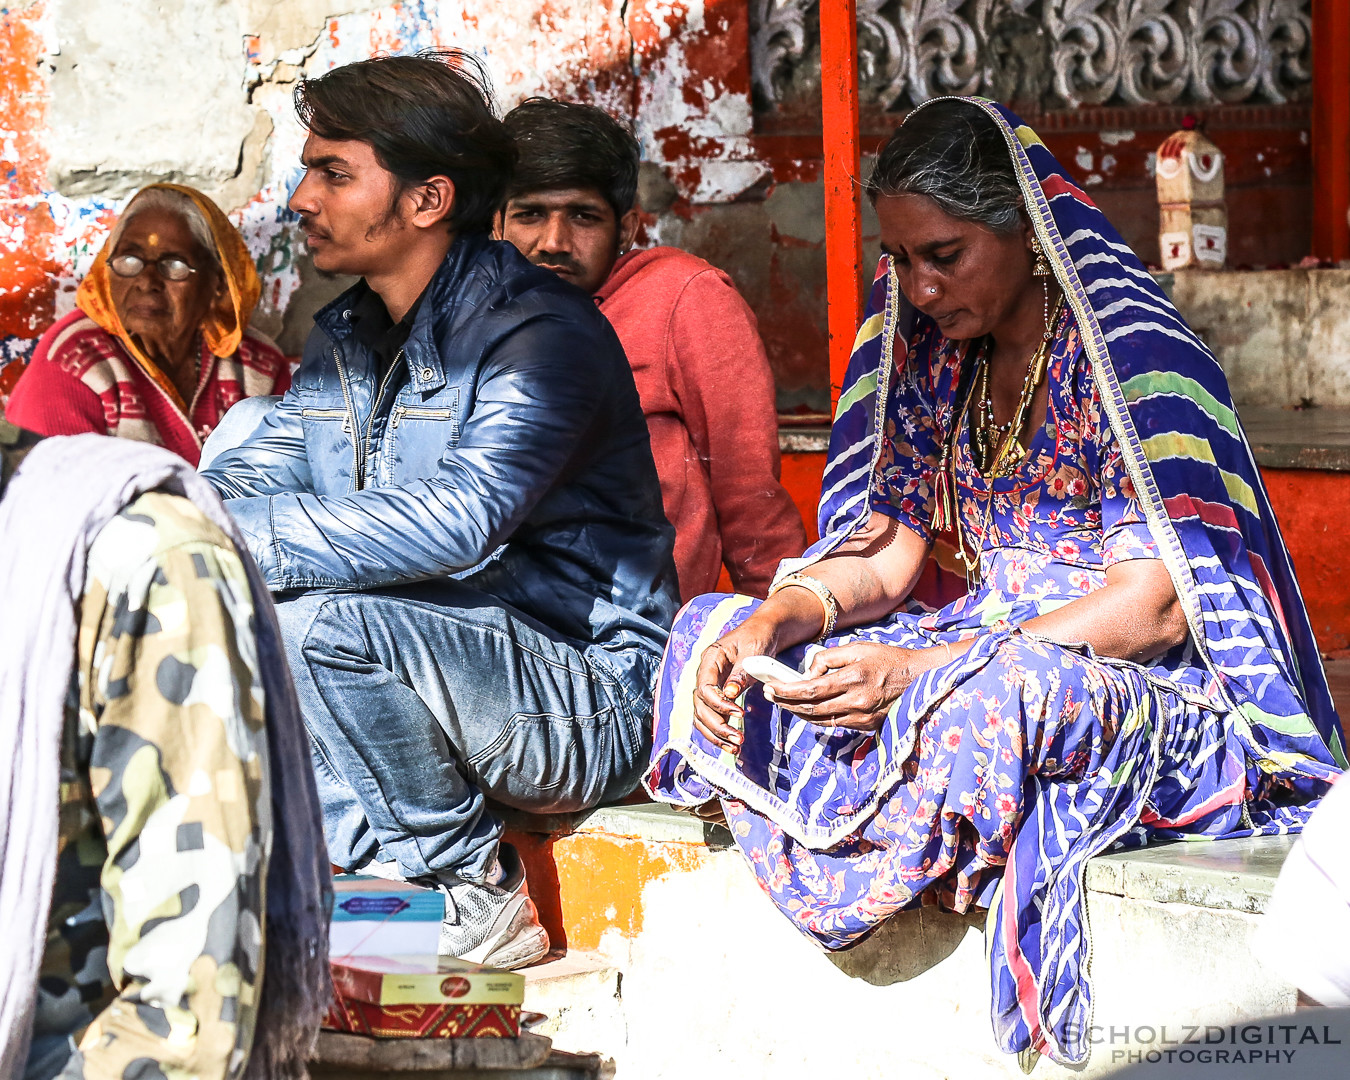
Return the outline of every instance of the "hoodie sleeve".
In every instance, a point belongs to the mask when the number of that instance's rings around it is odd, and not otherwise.
[[[674,308],[670,334],[685,423],[707,471],[726,565],[735,588],[753,595],[765,595],[780,560],[800,555],[807,545],[801,515],[780,480],[780,457],[773,377],[753,312],[722,273],[710,268],[690,278]]]

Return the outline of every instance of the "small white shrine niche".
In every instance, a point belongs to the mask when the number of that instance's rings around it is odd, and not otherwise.
[[[1227,214],[1224,193],[1224,160],[1222,152],[1200,130],[1186,129],[1169,136],[1158,149],[1156,164],[1156,179],[1160,218],[1161,266],[1168,271],[1190,268],[1217,270],[1224,268],[1227,257]]]

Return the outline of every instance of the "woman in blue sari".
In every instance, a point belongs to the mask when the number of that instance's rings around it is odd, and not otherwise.
[[[884,254],[837,409],[820,507],[820,542],[783,568],[767,600],[713,594],[695,599],[678,616],[662,668],[649,790],[655,798],[691,808],[719,799],[734,837],[769,896],[800,930],[829,949],[848,947],[897,910],[929,900],[959,911],[987,906],[995,1034],[1003,1049],[1083,1062],[1092,1018],[1082,880],[1086,860],[1104,850],[1160,837],[1217,838],[1292,831],[1345,764],[1342,735],[1293,573],[1220,368],[1099,211],[1028,128],[1004,108],[980,99],[940,99],[915,110],[882,151],[867,188],[878,212]],[[955,546],[968,580],[963,596],[935,610],[911,595],[936,542]],[[765,653],[805,672],[802,682],[752,680],[742,662]]]

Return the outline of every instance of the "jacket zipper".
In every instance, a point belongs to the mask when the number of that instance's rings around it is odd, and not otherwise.
[[[349,419],[346,409],[332,408],[314,408],[306,407],[301,410],[302,417],[320,419],[344,419],[343,430],[349,431],[348,419]]]
[[[393,411],[391,422],[391,427],[396,429],[399,425],[401,419],[405,417],[421,419],[435,419],[440,420],[453,419],[456,414],[456,410],[452,408],[426,408],[413,406],[397,405]]]
[[[344,427],[352,436],[354,461],[353,468],[353,480],[359,490],[361,483],[361,442],[355,435],[357,424],[354,406],[340,349],[335,344],[333,353],[339,377],[339,381],[344,399],[347,418]]]
[[[357,490],[363,490],[366,486],[365,465],[368,459],[375,415],[382,401],[390,380],[404,358],[404,350],[400,348],[380,384],[372,405],[372,410],[366,430],[360,455],[361,466],[358,475]]]

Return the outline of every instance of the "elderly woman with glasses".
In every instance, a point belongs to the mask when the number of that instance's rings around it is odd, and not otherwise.
[[[130,201],[77,293],[77,308],[45,333],[6,405],[7,419],[42,435],[107,434],[163,445],[196,466],[203,442],[231,406],[245,397],[283,393],[289,384],[289,367],[273,342],[248,326],[261,286],[243,239],[214,202],[193,188],[157,183],[141,190]]]

